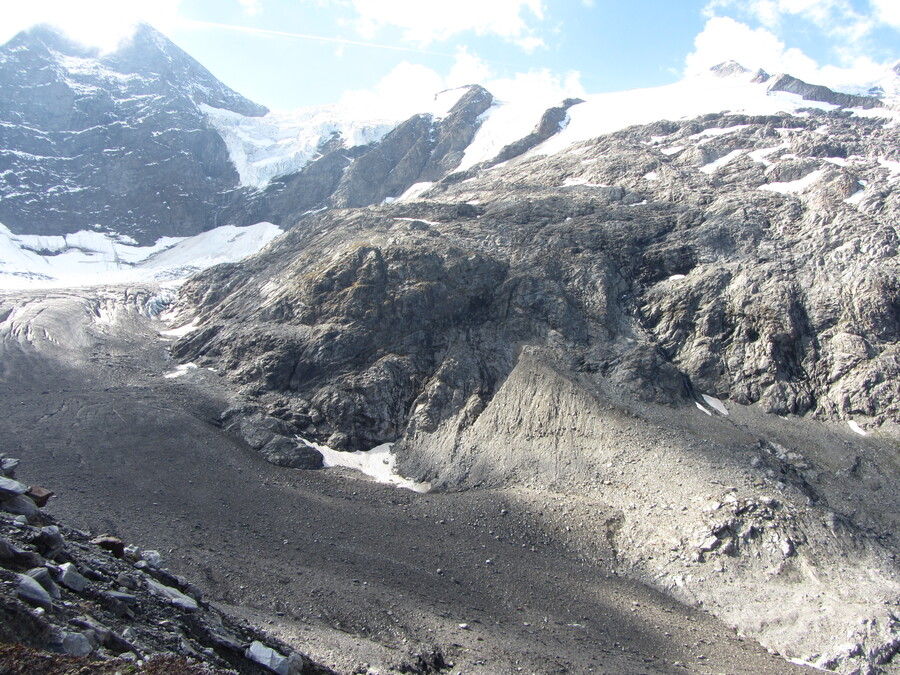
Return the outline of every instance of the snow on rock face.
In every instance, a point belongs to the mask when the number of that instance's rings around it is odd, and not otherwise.
[[[274,178],[295,172],[320,156],[326,148],[333,149],[336,141],[346,148],[369,145],[380,141],[403,121],[417,113],[430,114],[436,121],[444,118],[468,91],[469,86],[439,92],[426,110],[412,110],[401,107],[383,108],[373,111],[362,111],[357,107],[341,104],[317,106],[290,111],[273,111],[262,117],[248,116],[231,111],[201,104],[200,108],[225,142],[231,158],[243,186],[264,187]]]
[[[815,107],[824,110],[833,110],[835,106],[824,102],[805,100],[800,95],[782,91],[772,91],[766,82],[758,81],[753,73],[735,71],[724,76],[711,73],[690,77],[676,83],[660,87],[599,94],[586,97],[586,101],[569,109],[569,122],[563,130],[533,150],[532,154],[552,155],[576,143],[621,130],[633,125],[648,124],[662,119],[675,120],[692,118],[708,113],[728,111],[756,115],[798,112],[801,108]],[[896,113],[885,109],[858,111],[863,116],[897,117]],[[727,129],[707,130],[703,133],[711,140],[718,135],[732,133],[742,127],[732,127]]]
[[[16,235],[0,223],[0,288],[80,286],[149,280],[177,280],[216,264],[234,262],[257,252],[283,231],[276,226],[265,222],[245,227],[223,226],[192,237],[163,237],[151,246],[139,246],[130,238],[108,233],[84,231],[62,236]]]
[[[320,155],[323,148],[333,139],[340,139],[345,147],[365,145],[379,141],[397,124],[397,120],[383,119],[366,120],[354,118],[352,111],[336,106],[320,106],[289,112],[273,112],[263,117],[251,117],[201,104],[201,109],[206,115],[213,127],[223,138],[242,185],[247,186],[263,187],[273,178],[297,171]]]
[[[824,170],[819,169],[811,172],[804,177],[794,181],[784,182],[775,182],[760,186],[760,190],[775,192],[783,194],[800,193],[816,183],[824,174]]]

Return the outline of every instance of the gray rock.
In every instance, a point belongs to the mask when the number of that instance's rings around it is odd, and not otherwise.
[[[40,510],[30,498],[23,494],[0,501],[0,509],[12,514],[24,516],[28,522],[35,522],[40,516]]]
[[[280,675],[292,675],[290,665],[289,659],[277,651],[258,641],[253,641],[247,649],[245,653],[246,658]]]
[[[63,637],[62,642],[62,646],[64,653],[74,656],[86,656],[90,654],[94,648],[87,636],[79,632],[66,632]]]
[[[0,476],[0,501],[7,500],[20,495],[24,495],[28,490],[27,486],[13,479],[8,478],[4,476]]]
[[[163,558],[159,552],[155,550],[146,550],[141,552],[141,559],[147,562],[149,566],[155,569],[161,568],[163,565]]]
[[[113,639],[113,631],[91,616],[83,615],[70,620],[69,625],[78,628],[84,629],[85,633],[89,630],[96,638],[97,642],[101,645],[108,645],[112,643]]]
[[[156,595],[166,598],[174,605],[187,612],[193,612],[197,611],[199,607],[197,601],[178,590],[169,586],[164,585],[153,579],[148,577],[145,581],[149,590]]]
[[[49,570],[45,567],[38,567],[29,570],[26,574],[37,581],[48,593],[52,599],[59,599],[61,596],[58,586],[54,582]]]
[[[117,591],[105,591],[104,595],[116,601],[129,605],[133,605],[137,604],[138,600],[137,596],[128,593]]]
[[[0,474],[8,478],[14,478],[16,469],[20,463],[20,460],[16,458],[2,457],[0,460]]]
[[[15,560],[20,551],[14,546],[4,539],[0,539],[0,562],[8,563],[16,561]]]
[[[839,93],[820,85],[813,85],[786,74],[782,74],[769,84],[769,91],[782,91],[800,95],[806,100],[823,102],[843,107],[852,107],[868,109],[880,107],[884,105],[882,101],[875,97],[854,95]]]
[[[323,467],[323,456],[319,451],[305,444],[283,436],[274,438],[260,449],[260,453],[271,463],[279,466],[302,469],[319,469]]]
[[[40,532],[32,539],[32,542],[40,553],[51,560],[64,550],[65,545],[65,541],[57,526],[52,525],[41,528]]]
[[[18,581],[17,596],[29,603],[37,606],[49,611],[52,607],[52,599],[48,592],[33,578],[27,575],[18,575]]]
[[[76,593],[82,593],[88,584],[88,580],[79,573],[75,565],[70,561],[59,566],[58,582]]]

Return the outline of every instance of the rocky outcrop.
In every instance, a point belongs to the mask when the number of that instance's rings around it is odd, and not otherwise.
[[[865,414],[880,422],[896,420],[893,360],[897,328],[887,226],[877,210],[844,202],[853,194],[878,194],[875,185],[888,185],[878,158],[889,150],[893,132],[879,123],[822,115],[814,119],[719,117],[675,126],[666,144],[689,146],[669,156],[650,146],[632,146],[632,139],[656,130],[625,132],[602,139],[572,160],[563,157],[537,158],[468,183],[443,185],[444,198],[460,200],[454,205],[421,204],[309,216],[267,255],[247,268],[231,267],[210,271],[184,287],[183,300],[209,326],[180,342],[174,353],[183,359],[208,358],[237,380],[288,396],[292,412],[306,419],[321,413],[317,439],[344,438],[358,446],[396,440],[417,416],[455,416],[474,394],[488,401],[513,364],[520,345],[543,344],[567,368],[602,382],[612,381],[637,399],[673,403],[708,393],[780,414],[815,414],[827,420]],[[850,157],[868,144],[870,159],[851,170],[819,156],[830,151]],[[691,145],[689,137],[703,138],[703,126],[733,126],[721,141]],[[769,137],[770,125],[797,125],[783,151]],[[709,173],[698,170],[733,152],[748,155]],[[773,148],[770,167],[749,157],[753,147]],[[509,187],[523,174],[530,176],[527,193]],[[805,156],[777,161],[774,149],[787,154],[792,148]],[[816,193],[802,191],[802,181],[818,178]],[[653,181],[643,177],[652,169],[661,176]],[[480,206],[466,205],[477,194]]]
[[[627,572],[689,602],[700,603],[778,651],[821,664],[877,669],[896,638],[892,620],[894,532],[900,511],[867,501],[867,490],[892,488],[898,478],[887,460],[898,418],[896,278],[893,226],[896,130],[882,120],[811,111],[803,116],[718,115],[627,129],[550,156],[533,155],[432,187],[427,201],[308,215],[263,255],[242,264],[210,270],[186,283],[180,295],[181,321],[196,319],[200,328],[174,345],[174,356],[219,369],[296,432],[338,448],[361,449],[394,440],[402,473],[445,489],[521,482],[589,494],[623,515],[585,537],[612,542]],[[854,648],[844,652],[835,641],[853,625]],[[823,619],[816,602],[841,609]],[[737,491],[703,491],[720,481]],[[870,458],[864,470],[849,455]]]
[[[869,96],[861,96],[836,92],[824,86],[810,84],[787,74],[782,74],[775,77],[769,85],[769,91],[781,91],[800,95],[806,100],[824,102],[841,107],[870,109],[884,106],[880,98]]]
[[[158,552],[127,545],[116,537],[106,536],[92,539],[86,533],[66,527],[41,511],[29,522],[24,516],[0,515],[0,641],[21,647],[0,646],[0,665],[22,667],[53,662],[71,669],[65,672],[112,672],[116,669],[129,672],[246,673],[274,672],[283,675],[330,672],[296,651],[254,629],[236,623],[206,603],[199,588],[167,570]]]
[[[478,168],[484,168],[508,161],[513,158],[521,155],[542,143],[564,128],[568,120],[568,109],[583,102],[583,99],[570,98],[564,100],[561,105],[549,108],[543,115],[533,131],[524,137],[506,146],[491,160],[483,166]]]
[[[493,97],[481,86],[471,86],[445,117],[435,121],[431,115],[418,115],[404,122],[386,136],[382,141],[351,164],[330,200],[331,205],[339,207],[358,207],[381,203],[386,199],[398,197],[415,183],[437,181],[457,166],[479,127],[478,117],[492,105]]]

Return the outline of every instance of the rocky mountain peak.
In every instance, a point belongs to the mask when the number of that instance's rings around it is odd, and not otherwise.
[[[220,82],[203,66],[164,35],[146,23],[140,23],[136,28],[133,36],[110,55],[101,59],[106,64],[121,72],[139,74],[145,77],[151,75],[187,91],[195,103],[203,103],[218,108],[223,108],[247,116],[261,116],[267,113],[268,109],[245,98]]]
[[[71,39],[54,27],[48,24],[37,24],[18,33],[6,43],[0,46],[0,63],[14,54],[27,50],[31,57],[38,57],[42,55],[48,55],[52,52],[87,58],[97,56],[99,50],[79,43]]]
[[[837,92],[827,87],[820,85],[814,85],[787,74],[781,74],[773,77],[769,87],[769,91],[780,91],[800,95],[806,100],[823,102],[842,107],[853,107],[867,109],[883,107],[883,103],[879,98],[872,96],[862,96]]]
[[[729,77],[737,75],[743,75],[752,72],[736,61],[732,60],[729,60],[718,64],[709,70],[718,77]]]

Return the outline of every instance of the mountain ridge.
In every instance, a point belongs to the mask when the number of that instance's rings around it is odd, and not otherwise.
[[[413,115],[389,129],[315,126],[315,152],[291,147],[300,169],[248,186],[191,81],[170,97],[173,128],[149,125],[107,147],[107,135],[129,123],[114,120],[79,139],[83,170],[121,169],[118,159],[171,132],[170,145],[149,146],[166,165],[134,173],[128,190],[108,210],[127,214],[168,199],[147,176],[167,177],[172,191],[188,190],[191,167],[205,166],[204,187],[182,204],[190,224],[159,211],[121,235],[148,242],[172,228],[264,223],[287,230],[246,259],[206,269],[164,294],[152,289],[4,295],[0,346],[9,365],[0,375],[17,386],[15,415],[31,438],[47,430],[46,466],[69,447],[63,419],[46,411],[71,405],[103,463],[120,450],[95,419],[122,434],[180,421],[177,442],[162,438],[164,457],[182,460],[193,433],[197,456],[229,458],[214,468],[220,479],[237,466],[262,480],[196,507],[209,514],[229,502],[228,522],[246,526],[241,500],[279,521],[267,554],[283,562],[309,545],[283,550],[295,537],[291,500],[303,501],[309,535],[327,540],[311,559],[350,574],[349,590],[321,592],[314,601],[341,614],[360,636],[373,624],[386,631],[373,640],[423,639],[419,619],[434,612],[433,590],[458,587],[464,606],[492,627],[512,613],[517,644],[487,634],[494,665],[511,666],[534,639],[517,575],[533,571],[534,598],[551,598],[545,568],[530,570],[527,556],[543,547],[586,574],[621,575],[692,607],[700,607],[791,660],[844,672],[888,673],[900,642],[898,569],[896,444],[900,427],[900,288],[897,265],[900,149],[897,112],[875,97],[847,94],[726,62],[712,72],[663,87],[515,107],[476,85],[448,95],[444,111]],[[433,486],[434,493],[378,501],[379,517],[421,507],[415,546],[384,552],[349,483],[289,467],[318,467],[324,451],[364,450],[388,444],[403,476]],[[356,567],[357,544],[373,554],[372,564],[414,584],[406,627],[372,617],[383,609],[355,603],[366,590]],[[571,629],[597,631],[556,607],[553,621],[543,621],[562,669],[579,662]],[[52,76],[49,85],[83,103],[56,110],[49,124],[113,98],[97,78],[81,92]],[[33,183],[21,196],[1,201],[21,218],[62,207]],[[34,224],[46,238],[18,239],[43,253],[58,253],[91,237],[58,238],[51,221]],[[5,143],[62,143],[52,132],[8,121],[0,127]],[[4,144],[4,185],[26,179],[42,166]],[[507,539],[508,494],[542,538]],[[425,537],[454,521],[439,509],[470,508],[459,540]],[[473,627],[464,616],[439,629],[445,641],[476,646]],[[182,77],[147,31],[134,45],[160,56],[156,78]],[[167,508],[216,485],[189,487],[178,477],[182,492],[167,491]],[[269,587],[254,579],[254,607],[270,611]],[[161,308],[171,325],[162,337],[155,322]],[[234,592],[233,583],[209,571],[211,581]],[[257,548],[240,554],[261,570]],[[370,500],[387,499],[376,488],[360,489]],[[346,522],[322,517],[331,509],[348,515]],[[322,486],[346,486],[336,500]],[[98,218],[97,193],[84,196]],[[129,82],[127,51],[118,73]],[[462,556],[467,570],[446,571]],[[470,535],[483,545],[455,545]],[[65,392],[43,384],[65,380]],[[691,668],[706,670],[701,653]]]

